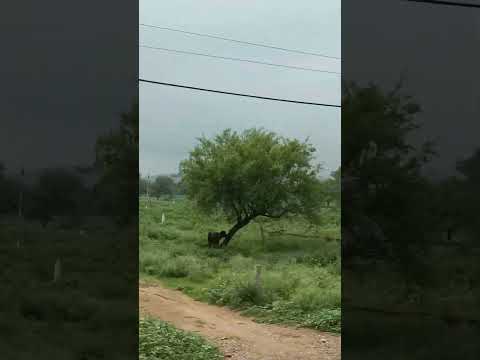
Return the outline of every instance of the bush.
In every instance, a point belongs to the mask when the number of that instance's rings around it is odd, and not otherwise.
[[[254,259],[245,257],[239,254],[234,256],[229,260],[229,264],[232,270],[232,271],[236,272],[243,271],[250,271],[254,269],[255,263]]]
[[[332,289],[324,289],[309,287],[305,288],[298,289],[296,293],[292,297],[292,303],[294,307],[298,307],[301,311],[307,312],[319,309],[331,309],[340,308],[341,304],[341,300],[340,293],[339,289],[334,288]]]
[[[264,290],[271,302],[275,300],[281,299],[288,300],[296,290],[300,283],[300,279],[296,273],[290,273],[287,271],[277,272],[271,271],[273,272],[266,272],[263,277],[262,282],[262,286]]]
[[[168,254],[163,255],[156,252],[141,251],[140,254],[139,264],[139,268],[140,272],[150,275],[156,275],[160,276],[162,272],[161,270],[165,263],[168,259]]]
[[[341,332],[341,309],[325,309],[314,313],[305,315],[305,319],[302,325],[313,328],[320,330],[326,331]]]
[[[209,302],[220,305],[228,305],[234,308],[244,307],[250,305],[259,305],[265,303],[265,297],[255,286],[252,279],[254,273],[244,273],[240,274],[228,273],[215,279],[207,291],[207,297]]]
[[[140,271],[148,275],[171,278],[185,278],[187,277],[193,280],[197,280],[202,279],[208,276],[210,264],[215,264],[215,261],[202,262],[200,259],[192,255],[186,255],[176,256],[171,253],[176,251],[171,249],[164,252],[155,251],[147,252],[142,251],[140,254]]]
[[[20,305],[20,313],[25,319],[37,321],[47,321],[52,320],[74,322],[89,320],[99,307],[97,302],[81,294],[77,294],[71,293],[64,295],[47,292],[43,294],[38,294],[33,298],[24,298]]]

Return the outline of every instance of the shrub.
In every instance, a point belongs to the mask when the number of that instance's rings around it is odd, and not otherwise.
[[[244,307],[250,305],[257,305],[265,303],[265,297],[255,286],[252,279],[253,273],[250,272],[241,274],[227,273],[215,279],[208,290],[207,295],[209,302],[220,305],[228,305],[235,308]]]
[[[309,327],[314,328],[320,330],[326,331],[341,332],[341,309],[324,309],[317,312],[305,315],[305,319],[303,321],[303,325]]]
[[[81,294],[77,294],[71,293],[64,295],[47,292],[43,294],[39,294],[34,298],[24,298],[20,305],[20,312],[25,319],[38,321],[59,320],[63,320],[69,322],[75,322],[87,320],[98,310],[98,303],[95,301]]]
[[[297,286],[300,284],[300,280],[297,274],[285,271],[279,272],[271,271],[265,273],[262,279],[262,286],[268,298],[272,302],[275,300],[281,299],[288,300],[296,290]]]
[[[193,267],[197,267],[196,259],[191,256],[179,256],[181,257],[169,258],[163,263],[161,268],[160,275],[177,278],[186,277],[191,273]]]
[[[312,287],[298,289],[296,293],[292,297],[292,302],[293,306],[297,307],[301,310],[305,312],[321,309],[331,309],[340,308],[341,302],[339,287],[331,289],[324,289]]]
[[[250,271],[254,269],[255,263],[254,259],[245,257],[239,254],[234,256],[229,260],[229,264],[232,270],[232,271],[236,272],[243,271]]]

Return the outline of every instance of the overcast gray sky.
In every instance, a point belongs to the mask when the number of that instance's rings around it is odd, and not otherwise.
[[[397,0],[371,0],[362,2],[351,0],[344,9],[342,21],[344,22],[342,46],[345,50],[342,55],[346,62],[342,70],[344,79],[365,83],[371,81],[389,88],[398,80],[402,71],[406,76],[405,92],[413,97],[421,105],[423,110],[418,119],[422,127],[414,133],[413,142],[418,143],[428,140],[435,141],[439,154],[425,168],[427,175],[438,178],[454,174],[457,161],[470,156],[480,145],[479,133],[480,97],[479,85],[480,79],[480,10],[465,8],[415,3]]]
[[[23,166],[27,174],[46,167],[89,165],[95,161],[95,142],[99,136],[119,126],[122,112],[129,111],[137,95],[138,57],[136,50],[137,42],[135,7],[129,3],[110,0],[95,3],[94,8],[85,2],[77,3],[55,2],[54,10],[44,2],[28,0],[20,2],[13,2],[0,13],[0,40],[3,45],[0,61],[0,74],[3,87],[0,110],[0,162],[6,166],[7,171],[17,174]],[[110,15],[115,7],[115,16]]]
[[[341,134],[340,109],[265,101],[140,83],[140,170],[142,174],[177,173],[179,161],[186,157],[200,135],[211,136],[228,127],[239,131],[252,127],[263,127],[285,136],[302,140],[308,137],[317,149],[317,161],[323,164],[325,175],[339,167],[341,159],[340,140]],[[200,4],[193,0],[162,2],[155,0],[140,0],[139,23],[155,25],[308,51],[341,57],[341,0],[291,2],[274,0],[262,1],[235,1],[205,0]],[[170,53],[149,49],[139,48],[139,72],[141,78],[208,88],[317,102],[340,104],[341,88],[341,75],[287,69]],[[234,57],[341,72],[341,64],[339,60],[296,54],[197,37],[156,29],[139,27],[140,43],[145,45]]]

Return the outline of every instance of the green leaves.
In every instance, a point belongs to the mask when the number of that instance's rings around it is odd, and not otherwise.
[[[127,223],[130,219],[131,215],[137,213],[138,201],[130,195],[138,192],[138,144],[139,137],[138,124],[139,118],[138,103],[134,103],[130,112],[123,114],[120,127],[117,131],[99,137],[96,144],[96,165],[102,168],[102,175],[97,185],[98,192],[101,196],[102,207],[110,214]]]
[[[187,189],[188,196],[202,209],[209,212],[221,209],[231,221],[239,221],[260,216],[276,218],[289,214],[299,214],[306,215],[315,211],[319,207],[318,195],[318,168],[312,164],[315,148],[306,142],[284,138],[263,129],[250,129],[239,134],[228,129],[211,139],[201,138],[198,145],[191,151],[189,158],[182,162],[181,167],[182,179]]]
[[[139,324],[139,360],[189,360],[193,359],[200,360],[221,360],[223,357],[215,347],[207,343],[199,336],[178,330],[165,322],[153,319],[140,319]]]

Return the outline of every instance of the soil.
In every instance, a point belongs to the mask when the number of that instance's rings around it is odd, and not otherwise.
[[[140,309],[141,314],[146,314],[168,322],[180,329],[197,333],[219,347],[226,359],[239,360],[336,360],[341,358],[341,337],[335,334],[320,332],[309,329],[289,327],[269,324],[260,324],[227,308],[211,305],[196,301],[179,291],[165,288],[160,285],[148,285],[141,284],[139,289]]]

